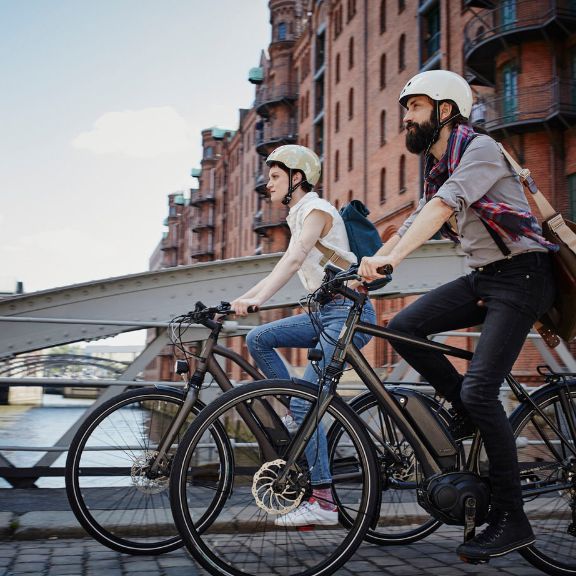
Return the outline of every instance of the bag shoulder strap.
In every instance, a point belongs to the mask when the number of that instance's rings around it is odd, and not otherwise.
[[[562,215],[557,212],[538,189],[535,182],[531,176],[529,170],[521,167],[507,151],[501,143],[497,143],[500,149],[520,179],[525,188],[527,188],[533,196],[538,207],[545,222],[572,251],[576,253],[576,235],[566,224]]]
[[[498,146],[526,189],[528,189],[533,196],[544,221],[556,215],[556,211],[544,196],[539,190],[535,182],[531,176],[529,169],[521,167],[507,151],[502,144],[498,142]]]

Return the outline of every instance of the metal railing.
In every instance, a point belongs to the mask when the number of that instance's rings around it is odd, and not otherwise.
[[[474,113],[478,116],[484,116],[484,125],[487,130],[494,130],[505,126],[521,124],[528,124],[547,121],[556,116],[563,115],[576,117],[576,82],[556,79],[542,85],[523,87],[512,94],[495,93],[497,95],[484,99],[476,108]],[[483,114],[479,113],[478,106],[483,108]]]
[[[576,20],[576,7],[568,0],[516,0],[507,11],[503,5],[491,10],[483,10],[473,17],[466,25],[464,29],[464,50],[465,58],[477,46],[492,38],[522,30],[542,27],[556,18],[567,18]]]

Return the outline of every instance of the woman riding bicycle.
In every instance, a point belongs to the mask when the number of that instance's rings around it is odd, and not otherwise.
[[[320,179],[321,165],[318,156],[310,149],[297,145],[286,145],[278,148],[269,155],[266,162],[270,169],[267,187],[271,203],[278,206],[288,206],[287,223],[291,232],[291,239],[285,253],[269,275],[230,304],[239,316],[246,315],[249,306],[259,307],[269,299],[297,272],[307,292],[316,291],[321,284],[327,259],[344,270],[357,261],[350,249],[345,227],[339,212],[312,189]],[[315,348],[321,352],[320,369],[330,360],[334,347],[333,342],[337,337],[347,316],[351,302],[343,297],[337,296],[320,306],[313,316],[303,313],[257,327],[248,334],[246,342],[249,350],[260,370],[269,378],[288,379],[290,375],[283,361],[275,349],[284,347]],[[333,525],[338,523],[338,514],[333,501],[325,431],[319,429],[317,434],[311,438],[306,451],[313,491],[311,499],[289,513],[278,517],[275,524],[283,526]],[[300,424],[305,414],[304,404],[294,401],[290,407],[294,419]],[[318,379],[317,368],[309,363],[303,375],[304,380],[315,384]],[[369,301],[364,308],[362,319],[373,323],[376,314]],[[365,346],[371,336],[356,334],[354,342],[359,347]]]

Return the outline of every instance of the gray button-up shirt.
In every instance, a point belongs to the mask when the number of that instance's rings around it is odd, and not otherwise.
[[[490,202],[504,202],[517,210],[531,211],[522,185],[493,139],[484,135],[478,135],[469,145],[454,172],[439,189],[435,196],[439,198],[455,211],[462,249],[467,257],[467,264],[471,267],[482,266],[504,258],[504,256],[483,224],[470,206],[485,195]],[[521,237],[516,241],[504,236],[503,240],[510,250],[511,255],[529,251],[539,251],[546,252],[545,248],[532,239]],[[425,199],[421,199],[417,208],[406,220],[397,232],[401,236],[405,233],[425,204]]]

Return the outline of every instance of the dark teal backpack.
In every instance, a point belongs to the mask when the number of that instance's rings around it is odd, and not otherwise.
[[[373,223],[366,217],[371,213],[362,202],[358,200],[352,200],[350,203],[340,209],[340,213],[343,219],[347,232],[351,251],[357,256],[359,263],[363,256],[371,256],[383,245],[379,234]]]

